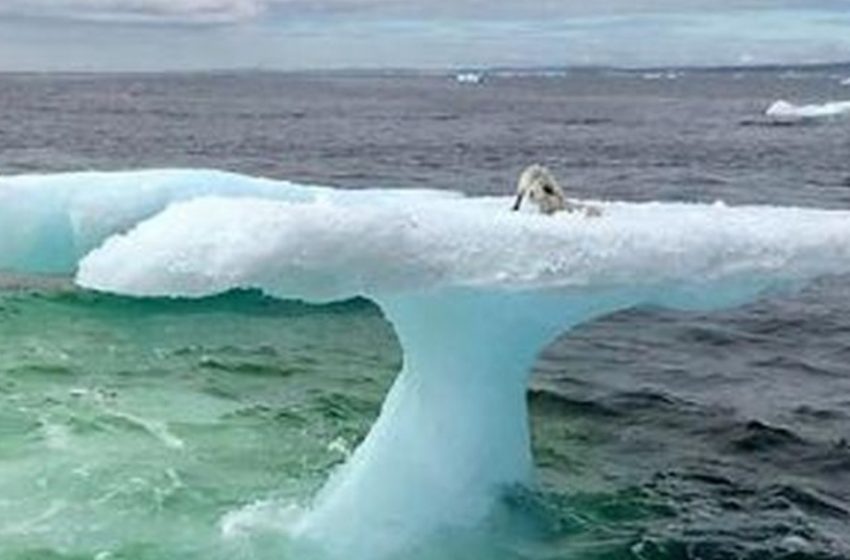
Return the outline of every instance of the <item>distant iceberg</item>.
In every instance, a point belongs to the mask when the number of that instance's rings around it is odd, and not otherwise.
[[[675,80],[679,78],[679,73],[674,71],[668,71],[664,72],[646,72],[641,74],[641,78],[648,81],[663,80]]]
[[[844,86],[850,86],[850,77],[848,77],[840,81],[840,84]]]
[[[455,79],[458,83],[467,84],[479,84],[483,83],[485,78],[483,73],[475,72],[464,72],[456,74]]]
[[[778,100],[771,105],[765,112],[766,116],[779,121],[793,122],[807,120],[827,118],[846,114],[850,114],[850,101],[838,101],[821,104],[799,105],[795,105],[784,100]]]

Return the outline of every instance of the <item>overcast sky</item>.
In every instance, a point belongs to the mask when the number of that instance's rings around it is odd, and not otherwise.
[[[850,0],[424,0],[417,2],[409,0],[0,0],[0,70],[153,70],[223,68],[303,69],[308,68],[435,68],[477,66],[553,66],[587,64],[629,66],[746,64],[850,61]]]

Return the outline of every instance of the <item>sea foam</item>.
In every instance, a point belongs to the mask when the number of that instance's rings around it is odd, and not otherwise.
[[[379,418],[364,441],[332,476],[306,512],[287,526],[291,534],[342,558],[379,558],[401,553],[446,527],[474,527],[485,519],[507,487],[534,481],[524,392],[535,356],[551,339],[568,328],[618,310],[639,305],[656,305],[682,309],[712,309],[747,302],[768,290],[792,287],[818,276],[850,272],[850,212],[789,208],[663,203],[600,203],[601,217],[564,213],[553,216],[510,212],[510,198],[466,198],[455,195],[396,191],[346,192],[279,184],[271,199],[256,191],[251,198],[185,196],[178,188],[170,205],[160,198],[164,210],[130,228],[124,220],[114,234],[78,263],[77,283],[87,288],[140,296],[160,295],[198,297],[240,287],[254,287],[281,298],[321,302],[364,296],[377,302],[396,329],[404,354],[404,368],[387,396]],[[118,174],[112,180],[131,200],[144,175]],[[219,175],[197,171],[180,179],[200,185]],[[19,243],[17,262],[38,264]],[[233,177],[237,184],[250,184],[250,179]],[[44,249],[36,243],[29,248],[36,254]]]

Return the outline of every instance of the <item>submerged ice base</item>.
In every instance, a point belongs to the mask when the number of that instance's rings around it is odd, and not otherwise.
[[[768,290],[789,287],[822,275],[850,272],[850,213],[807,209],[654,203],[644,204],[606,203],[599,218],[567,213],[550,216],[509,212],[509,198],[478,199],[412,191],[345,192],[280,184],[272,199],[257,191],[249,198],[232,198],[230,190],[205,199],[174,192],[176,204],[160,198],[162,211],[134,226],[126,223],[78,264],[77,283],[89,288],[139,296],[160,295],[196,297],[253,286],[277,297],[322,302],[364,296],[377,302],[396,329],[404,354],[403,370],[386,399],[377,423],[348,461],[333,474],[308,511],[287,529],[344,558],[376,558],[403,552],[444,527],[475,526],[484,519],[507,486],[530,483],[533,473],[524,393],[535,355],[554,337],[568,328],[617,310],[644,304],[684,309],[713,309],[747,302]],[[130,198],[135,189],[133,173],[113,176]],[[209,175],[189,172],[182,180],[203,185]],[[28,263],[26,245],[19,242],[17,263]]]

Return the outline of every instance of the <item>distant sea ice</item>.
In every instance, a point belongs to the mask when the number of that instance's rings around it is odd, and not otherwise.
[[[778,100],[771,105],[765,112],[766,116],[776,120],[793,122],[798,121],[818,119],[833,117],[841,115],[850,114],[850,101],[836,101],[820,104],[798,105],[793,104],[784,100]]]

